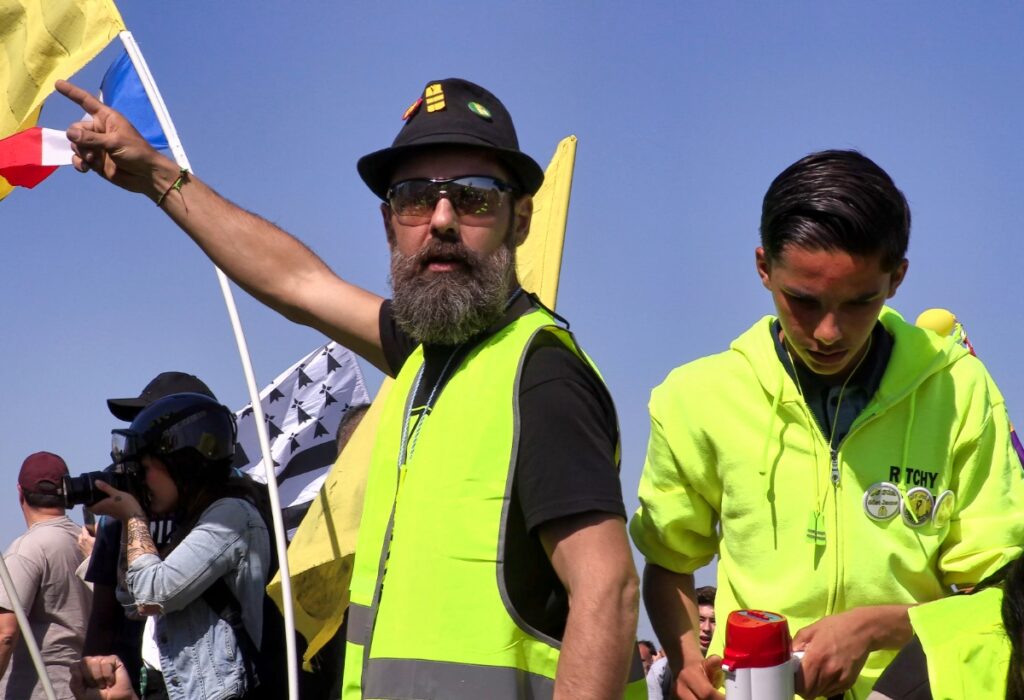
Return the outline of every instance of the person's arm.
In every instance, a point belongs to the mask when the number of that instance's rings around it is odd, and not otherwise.
[[[638,613],[639,585],[622,518],[608,513],[590,512],[563,518],[541,525],[538,534],[556,573],[568,593],[569,609],[556,677],[554,700],[573,698],[618,700],[622,697],[634,648]]]
[[[826,617],[798,631],[793,640],[793,650],[804,652],[796,678],[797,692],[804,698],[828,697],[840,694],[852,687],[865,663],[870,652],[883,649],[900,649],[910,640],[913,634],[908,613],[909,605],[881,605],[861,607]]]
[[[0,679],[2,679],[6,674],[13,651],[19,639],[19,628],[16,616],[14,612],[6,609],[0,609]]]
[[[124,551],[124,563],[128,568],[137,560],[145,556],[150,556],[159,561],[158,551],[150,533],[148,517],[133,495],[117,489],[102,481],[97,481],[95,486],[109,496],[93,506],[93,512],[118,519],[122,522],[121,534]],[[132,596],[136,601],[138,615],[149,615],[158,614],[163,611],[160,604],[153,604],[152,601],[140,602],[138,597],[132,591]]]
[[[1020,556],[1024,542],[1024,482],[1021,471],[1022,465],[1011,442],[1009,417],[1001,394],[986,370],[974,357],[968,357],[957,362],[952,369],[957,373],[975,372],[976,377],[958,380],[957,397],[963,396],[966,404],[958,410],[957,424],[963,426],[952,446],[952,470],[948,486],[955,494],[955,508],[948,531],[939,550],[938,566],[944,586],[956,586],[961,590],[970,588]]]
[[[127,566],[127,586],[140,612],[149,615],[180,610],[199,597],[212,584],[235,567],[243,553],[242,543],[255,527],[263,530],[269,552],[269,537],[259,515],[249,516],[249,511],[240,499],[222,499],[214,502],[204,513],[197,523],[165,559],[161,559],[149,531],[148,519],[134,497],[97,480],[97,487],[109,495],[93,507],[94,512],[119,518],[124,524]]]
[[[650,621],[668,659],[669,673],[675,675],[674,688],[679,700],[723,700],[725,696],[718,692],[712,681],[720,668],[721,659],[717,656],[704,660],[699,641],[699,614],[692,574],[680,574],[648,562],[645,567],[643,579],[643,597]]]
[[[105,106],[84,90],[64,81],[57,81],[57,90],[82,107],[93,119],[73,124],[66,132],[75,149],[74,166],[81,171],[94,170],[105,179],[131,192],[142,193],[154,201],[198,244],[216,265],[251,295],[293,321],[315,328],[361,355],[385,372],[378,322],[381,297],[341,280],[305,245],[270,222],[231,203],[190,173],[179,190],[173,187],[181,174],[177,164],[151,147],[119,113]]]
[[[14,648],[20,636],[20,629],[13,608],[12,596],[16,595],[26,615],[32,609],[42,581],[44,552],[37,552],[36,547],[26,546],[26,550],[35,553],[24,557],[19,553],[8,553],[5,557],[5,562],[13,584],[13,589],[8,591],[0,584],[0,678],[5,674]]]

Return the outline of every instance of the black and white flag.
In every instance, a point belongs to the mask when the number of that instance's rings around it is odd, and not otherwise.
[[[370,400],[356,357],[350,350],[332,341],[309,354],[280,375],[259,394],[266,422],[285,526],[289,541],[337,456],[335,436],[343,416],[350,407],[368,404]],[[238,412],[238,440],[234,466],[265,483],[265,473],[251,403]]]

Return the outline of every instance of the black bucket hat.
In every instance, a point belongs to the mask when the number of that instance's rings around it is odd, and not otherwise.
[[[386,199],[391,176],[399,163],[414,153],[427,147],[453,145],[478,147],[493,153],[514,175],[521,190],[531,195],[536,193],[544,179],[543,170],[531,157],[520,151],[512,119],[504,105],[487,90],[471,82],[456,77],[428,82],[418,99],[403,114],[405,124],[390,147],[363,156],[357,163],[358,172],[370,189],[382,200]]]

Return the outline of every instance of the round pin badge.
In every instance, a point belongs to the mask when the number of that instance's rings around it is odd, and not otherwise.
[[[901,495],[897,486],[889,482],[878,482],[868,487],[863,496],[863,506],[866,513],[871,519],[878,521],[886,521],[896,516],[900,511]]]
[[[907,491],[902,502],[902,514],[905,524],[914,528],[922,527],[929,522],[935,500],[930,491],[923,487],[915,487]]]
[[[946,490],[938,496],[932,510],[932,520],[936,527],[942,528],[948,523],[952,516],[955,506],[956,496],[951,490]]]

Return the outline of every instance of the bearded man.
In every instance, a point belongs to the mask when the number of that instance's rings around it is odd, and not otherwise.
[[[289,319],[315,327],[397,379],[381,421],[369,478],[351,588],[343,698],[595,698],[646,697],[634,640],[638,609],[638,582],[629,549],[617,470],[618,434],[613,400],[574,339],[539,302],[521,289],[515,275],[515,248],[525,240],[543,171],[533,159],[520,151],[512,119],[500,101],[485,89],[462,79],[432,80],[406,112],[405,123],[391,147],[366,155],[357,166],[362,179],[379,198],[390,253],[394,298],[388,301],[342,280],[298,240],[263,219],[242,210],[150,148],[122,117],[79,89],[61,81],[57,88],[94,117],[68,128],[79,171],[92,170],[125,189],[149,195],[238,284]]]

